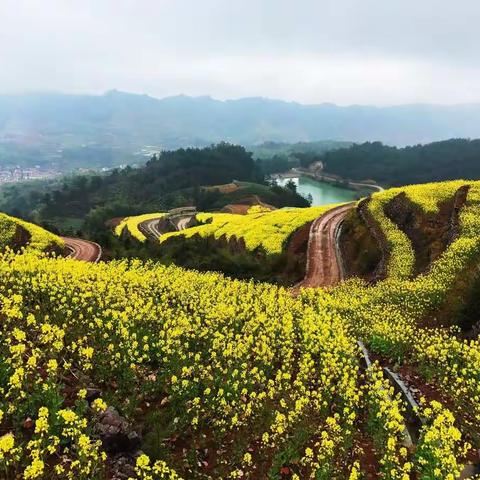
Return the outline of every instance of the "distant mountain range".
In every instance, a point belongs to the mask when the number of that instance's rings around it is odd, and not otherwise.
[[[249,98],[221,101],[206,97],[177,96],[161,99],[115,91],[111,91],[101,96],[47,93],[0,96],[0,142],[23,143],[47,143],[70,147],[93,145],[126,148],[133,152],[138,149],[175,148],[183,146],[201,146],[222,141],[251,145],[267,141],[294,142],[307,142],[327,139],[358,142],[378,140],[391,145],[402,145],[424,143],[454,137],[480,137],[480,104],[450,106],[410,105],[389,107],[355,106],[342,107],[331,104],[307,105],[263,98]]]

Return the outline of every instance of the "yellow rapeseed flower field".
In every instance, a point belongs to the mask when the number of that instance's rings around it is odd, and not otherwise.
[[[261,246],[269,254],[278,254],[282,252],[287,241],[294,232],[307,223],[313,221],[318,216],[337,205],[319,207],[301,208],[285,208],[271,211],[254,207],[250,208],[247,215],[241,215],[226,213],[201,213],[196,215],[200,225],[177,232],[170,232],[160,236],[160,242],[164,242],[170,238],[179,236],[187,238],[197,235],[204,237],[212,236],[217,239],[224,236],[228,239],[233,237],[244,240],[247,251],[253,251]]]
[[[23,230],[28,238],[25,245],[19,245],[40,251],[44,251],[54,249],[63,249],[65,245],[61,238],[36,225],[14,217],[1,213],[0,214],[0,248],[4,249],[5,247],[12,246],[15,241],[15,237],[19,229]]]
[[[0,257],[0,478],[105,479],[111,475],[113,458],[97,427],[115,408],[133,430],[141,427],[142,443],[128,474],[131,478],[146,479],[210,478],[215,479],[366,479],[374,464],[379,479],[457,479],[471,447],[480,448],[480,341],[464,339],[457,328],[430,327],[422,321],[442,308],[461,277],[478,262],[480,251],[480,182],[463,182],[399,188],[427,213],[465,184],[470,184],[466,203],[460,213],[459,234],[425,273],[413,278],[414,251],[406,235],[384,213],[385,204],[393,197],[390,191],[375,194],[368,208],[384,232],[391,249],[388,277],[372,286],[354,278],[328,290],[308,289],[293,297],[288,289],[265,283],[232,280],[218,273],[205,273],[136,260],[92,264],[48,256],[32,248],[17,254],[7,250]],[[261,246],[269,253],[281,252],[290,233],[328,209],[322,208],[253,212],[247,215],[200,214],[203,224],[181,234],[232,235],[242,237],[250,250]],[[406,406],[393,390],[378,362],[366,368],[357,342],[360,338],[381,362],[409,367],[439,392],[438,398],[422,398],[421,411],[424,421],[415,449],[405,442]],[[7,224],[2,230],[6,239],[11,232]],[[89,397],[92,387],[98,390],[95,398]]]

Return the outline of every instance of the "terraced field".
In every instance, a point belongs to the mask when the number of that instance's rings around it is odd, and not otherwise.
[[[252,252],[261,247],[268,254],[278,254],[283,251],[289,238],[293,233],[304,225],[312,221],[334,206],[330,205],[321,207],[301,208],[289,208],[278,210],[271,210],[258,205],[250,207],[246,215],[226,213],[200,213],[196,215],[198,225],[178,231],[172,231],[158,235],[158,241],[162,243],[176,237],[189,238],[196,236],[203,238],[211,237],[217,239],[224,237],[227,240],[235,238],[243,241],[247,250]],[[144,242],[147,238],[141,230],[142,223],[152,220],[160,219],[166,215],[165,213],[152,213],[125,218],[115,229],[115,235],[120,236],[127,230],[137,241]]]
[[[408,187],[374,194],[370,200],[359,203],[349,221],[366,227],[383,255],[373,283],[352,277],[329,289],[306,288],[294,297],[288,289],[265,283],[233,280],[218,273],[204,273],[138,260],[93,264],[43,256],[34,251],[4,253],[0,261],[0,301],[3,326],[0,332],[0,462],[3,479],[19,478],[260,479],[453,479],[472,475],[480,461],[480,347],[477,311],[472,303],[478,294],[478,261],[480,257],[480,182],[460,182]],[[271,249],[287,247],[272,238],[269,230],[256,229],[255,244],[273,245]],[[396,389],[407,391],[416,411]],[[243,223],[236,234],[249,238]],[[252,230],[258,217],[251,216]],[[463,324],[456,325],[462,311]]]
[[[189,238],[197,235],[204,238],[211,237],[218,239],[223,237],[227,240],[234,237],[243,241],[248,251],[254,251],[260,247],[268,254],[280,254],[286,246],[287,241],[294,232],[304,225],[314,220],[333,206],[324,207],[296,208],[283,209],[270,211],[258,206],[251,207],[246,215],[241,215],[226,213],[203,213],[196,215],[200,225],[177,232],[164,233],[159,239],[161,243],[175,237]]]
[[[162,218],[166,214],[162,213],[153,213],[149,214],[145,214],[136,216],[128,217],[122,220],[115,228],[115,235],[120,236],[126,232],[128,232],[132,237],[141,242],[145,242],[147,238],[144,232],[141,231],[140,226],[143,222],[146,222],[150,220],[154,220]]]

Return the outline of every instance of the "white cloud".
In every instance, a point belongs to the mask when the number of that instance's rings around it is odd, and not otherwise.
[[[310,103],[331,102],[342,104],[392,104],[418,102],[451,103],[480,101],[480,56],[476,53],[480,40],[480,3],[476,0],[449,2],[429,0],[296,0],[157,0],[0,0],[0,92],[35,90],[55,90],[98,93],[114,88],[160,96],[182,93],[194,95],[207,94],[220,98],[235,98],[243,96],[267,96]]]

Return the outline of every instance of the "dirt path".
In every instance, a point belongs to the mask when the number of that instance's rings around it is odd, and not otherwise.
[[[138,229],[146,236],[152,239],[153,240],[158,239],[161,235],[161,233],[158,228],[158,225],[161,217],[153,219],[142,222],[138,225]]]
[[[180,231],[181,231],[187,228],[188,223],[191,221],[192,217],[193,216],[186,216],[188,217],[183,217],[178,220],[177,225],[177,230]]]
[[[159,228],[159,223],[161,219],[164,219],[168,217],[159,217],[141,222],[138,226],[139,230],[147,237],[152,240],[158,240],[162,234]],[[186,229],[188,225],[191,220],[195,215],[188,215],[184,216],[177,216],[171,219],[170,221],[175,229],[179,231]]]
[[[300,288],[315,288],[335,285],[342,280],[343,276],[342,268],[337,243],[337,238],[340,226],[348,212],[354,205],[352,202],[332,209],[316,219],[312,224],[310,229],[307,254],[306,274],[304,279],[299,283],[293,287],[294,292],[298,292]]]
[[[379,192],[384,191],[384,188],[381,186],[377,184],[374,184],[362,182],[349,182],[350,185],[358,187],[365,187],[370,188]]]
[[[66,237],[62,237],[66,245],[66,247],[71,253],[67,256],[73,259],[96,263],[99,261],[102,254],[102,250],[100,246],[96,243],[76,238]]]

